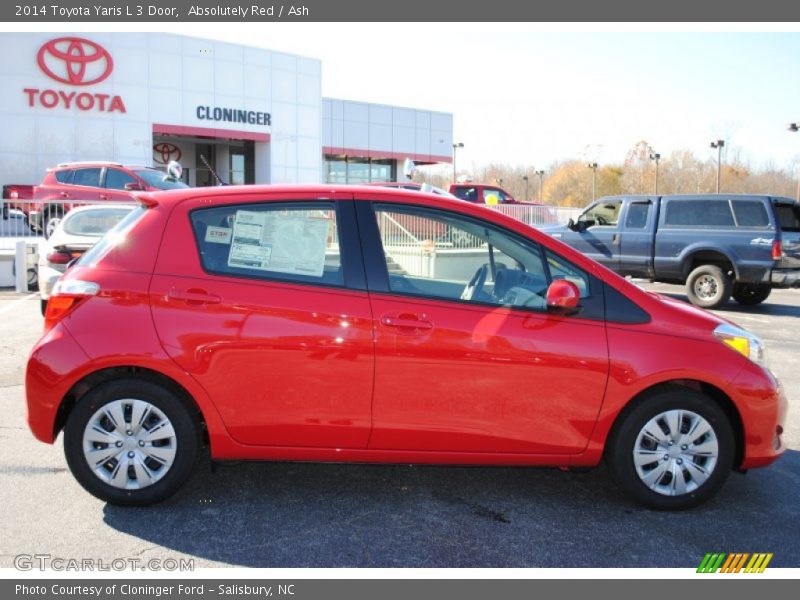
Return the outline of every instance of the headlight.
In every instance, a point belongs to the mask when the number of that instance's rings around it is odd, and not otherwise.
[[[766,368],[766,361],[765,348],[763,343],[757,336],[738,327],[728,324],[720,324],[714,331],[714,335],[724,343],[755,363]]]

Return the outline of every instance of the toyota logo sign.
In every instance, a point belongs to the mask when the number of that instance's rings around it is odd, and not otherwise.
[[[154,161],[160,164],[167,164],[171,161],[181,161],[182,153],[179,147],[172,143],[168,142],[158,142],[153,145]]]
[[[86,86],[96,84],[108,78],[113,69],[113,61],[108,51],[98,44],[85,38],[69,37],[63,37],[48,41],[38,50],[37,61],[40,69],[51,78],[62,83],[78,86]]]

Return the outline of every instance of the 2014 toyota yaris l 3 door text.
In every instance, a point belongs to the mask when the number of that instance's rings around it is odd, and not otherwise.
[[[320,186],[249,186],[141,193],[138,206],[61,278],[50,296],[43,335],[32,350],[25,374],[29,424],[36,438],[51,444],[62,431],[67,462],[79,483],[97,497],[116,504],[145,505],[170,497],[188,479],[204,443],[215,461],[230,459],[590,467],[605,461],[613,478],[633,499],[657,509],[683,509],[703,502],[719,490],[731,471],[768,465],[784,451],[781,437],[787,404],[779,384],[765,364],[764,348],[757,337],[708,312],[642,290],[556,240],[493,210],[433,195],[374,187]]]

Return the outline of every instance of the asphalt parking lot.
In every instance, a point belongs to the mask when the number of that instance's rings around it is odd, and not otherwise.
[[[25,425],[23,379],[26,356],[42,327],[38,298],[0,291],[0,508],[0,567],[11,567],[17,554],[44,554],[64,558],[193,558],[196,566],[337,567],[696,567],[706,552],[774,552],[771,567],[800,567],[800,411],[800,290],[776,291],[763,306],[745,309],[733,303],[719,313],[758,334],[766,341],[773,369],[783,381],[792,405],[785,435],[789,451],[771,467],[733,476],[715,499],[700,508],[680,513],[654,513],[628,501],[609,480],[603,467],[586,473],[566,473],[551,469],[384,466],[259,463],[240,463],[212,469],[204,460],[188,485],[171,500],[147,509],[125,509],[104,504],[82,490],[67,469],[59,439],[53,447],[36,442]],[[679,287],[657,284],[645,286],[685,299]]]

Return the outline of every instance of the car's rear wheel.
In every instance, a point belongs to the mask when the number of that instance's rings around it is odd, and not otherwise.
[[[112,504],[142,506],[162,501],[175,493],[191,474],[197,457],[200,441],[197,422],[190,407],[173,392],[148,380],[126,379],[103,383],[86,393],[69,415],[64,432],[64,445],[67,462],[73,474],[82,486],[93,495]]]
[[[686,282],[686,293],[691,303],[702,308],[716,308],[727,303],[731,296],[732,290],[732,280],[719,266],[706,264],[695,268],[689,275]]]
[[[767,284],[734,284],[732,297],[741,305],[750,306],[759,304],[766,300],[771,293],[772,289],[771,285]]]
[[[733,467],[734,453],[734,436],[729,420],[722,409],[712,399],[687,388],[671,387],[644,398],[621,416],[608,441],[606,452],[606,461],[611,475],[624,491],[643,505],[658,510],[681,510],[701,504],[713,496],[725,482]]]

